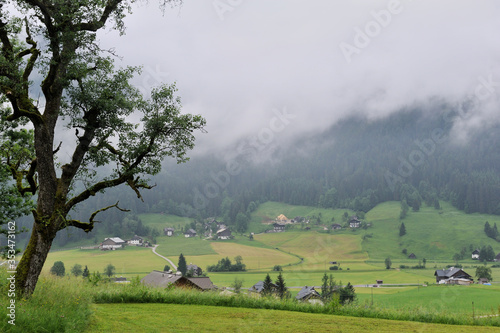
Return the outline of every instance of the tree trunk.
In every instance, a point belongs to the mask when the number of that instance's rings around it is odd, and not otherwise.
[[[51,246],[52,242],[55,237],[56,232],[51,231],[55,228],[45,227],[42,222],[35,220],[28,245],[17,267],[16,282],[16,297],[29,297],[34,291],[39,277]]]

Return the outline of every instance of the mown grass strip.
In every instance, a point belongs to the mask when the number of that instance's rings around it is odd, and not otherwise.
[[[490,327],[479,327],[433,324],[379,319],[361,318],[320,314],[300,313],[286,311],[220,307],[213,307],[198,305],[147,304],[97,304],[92,307],[94,315],[86,333],[103,332],[244,332],[376,332],[407,332],[476,333],[498,332],[498,328]]]

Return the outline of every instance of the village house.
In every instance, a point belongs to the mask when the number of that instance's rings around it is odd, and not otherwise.
[[[436,278],[436,282],[440,284],[456,284],[467,285],[473,283],[473,278],[467,273],[461,269],[452,267],[446,270],[436,270],[434,275]]]
[[[495,262],[500,262],[500,253],[498,253],[496,257],[494,259]]]
[[[115,277],[111,280],[115,283],[121,283],[126,284],[131,282],[124,277]]]
[[[168,236],[169,237],[173,236],[175,231],[175,229],[170,227],[166,227],[168,228],[164,228],[164,235]]]
[[[196,237],[197,234],[195,230],[191,229],[190,229],[188,230],[184,233],[185,238],[186,237],[187,238]]]
[[[479,260],[479,257],[480,251],[477,249],[473,251],[472,254],[472,259],[475,260]]]
[[[417,258],[415,254],[413,253],[412,253],[407,257],[410,259],[416,259]]]
[[[486,278],[479,278],[477,282],[479,284],[484,284],[489,283],[489,280]]]
[[[254,293],[255,294],[259,294],[263,291],[264,285],[264,281],[260,281],[258,282],[248,289],[248,290],[250,294]],[[273,291],[273,292],[277,289],[277,285],[273,283],[271,283]]]
[[[285,223],[289,221],[289,220],[284,214],[280,214],[276,219],[277,222]]]
[[[217,239],[223,240],[227,240],[232,238],[233,237],[231,231],[228,229],[222,229],[218,231],[217,232]]]
[[[149,274],[142,279],[141,278],[141,283],[148,286],[165,288],[171,285],[181,288],[193,289],[203,291],[213,290],[218,288],[212,283],[209,277],[186,277],[179,275],[154,270]]]
[[[101,243],[100,248],[102,250],[114,250],[120,248],[122,248],[126,243],[125,241],[118,237],[114,237],[110,238],[105,238],[105,240]]]
[[[275,223],[273,224],[274,232],[284,232],[286,227],[286,225],[281,223]]]
[[[131,245],[141,246],[143,243],[143,238],[139,236],[135,235],[134,237],[129,240],[128,241],[127,243]]]
[[[216,225],[218,230],[222,229],[226,229],[227,228],[226,224],[222,222],[217,222],[216,220]]]
[[[332,230],[338,230],[342,229],[342,226],[339,224],[333,224],[331,227]]]
[[[187,265],[187,269],[186,271],[188,276],[195,277],[200,276],[203,274],[202,269],[198,266],[191,263],[192,264]]]
[[[308,301],[313,300],[317,300],[321,298],[321,296],[318,291],[315,290],[315,287],[311,286],[310,287],[306,286],[305,286],[300,290],[295,298],[299,301],[307,302]]]
[[[352,215],[349,221],[349,227],[352,228],[359,228],[361,224],[361,222],[356,215]]]

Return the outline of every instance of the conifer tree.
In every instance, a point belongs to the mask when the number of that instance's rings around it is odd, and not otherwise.
[[[179,257],[178,265],[177,269],[180,273],[181,271],[182,276],[185,276],[187,272],[187,266],[186,261],[182,253],[181,253]]]
[[[84,271],[83,269],[83,271],[82,275],[84,278],[88,278],[90,273],[89,274],[89,270],[86,264]]]
[[[399,236],[404,236],[406,233],[406,229],[404,223],[401,223],[399,230]]]
[[[275,288],[274,287],[271,278],[269,274],[268,273],[264,281],[263,286],[262,293],[261,291],[262,296],[269,296],[273,294]]]
[[[288,294],[288,289],[286,286],[286,284],[282,275],[282,272],[280,272],[276,280],[276,292],[279,298],[282,299],[286,298]]]

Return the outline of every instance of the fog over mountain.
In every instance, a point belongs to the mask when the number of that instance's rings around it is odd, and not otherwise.
[[[136,82],[145,92],[162,81],[177,81],[185,112],[204,114],[208,122],[208,133],[200,136],[196,151],[207,152],[214,148],[225,148],[238,140],[249,140],[260,135],[264,141],[272,135],[277,141],[325,130],[341,119],[356,113],[375,120],[406,108],[428,103],[432,100],[443,100],[461,113],[461,117],[455,118],[454,135],[464,143],[470,134],[496,122],[500,97],[500,42],[498,37],[500,5],[497,1],[339,1],[261,0],[243,1],[215,0],[211,1],[185,1],[181,7],[167,8],[163,15],[154,2],[133,6],[134,14],[126,19],[127,35],[119,37],[112,31],[101,35],[103,48],[113,48],[122,58],[120,65],[144,65],[144,72]],[[286,109],[288,123],[278,123],[274,118]]]

